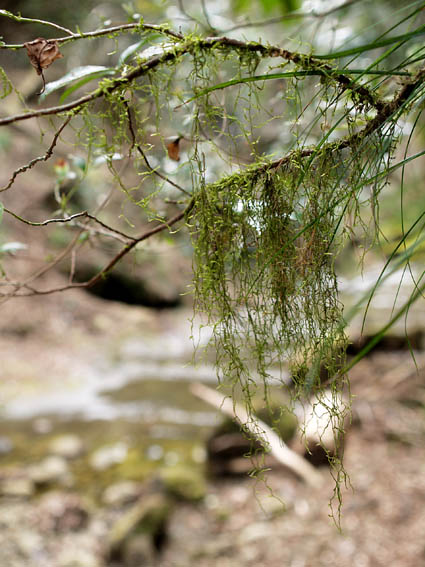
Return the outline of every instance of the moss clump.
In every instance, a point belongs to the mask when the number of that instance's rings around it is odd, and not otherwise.
[[[340,179],[344,164],[332,156],[318,156],[308,167],[295,159],[282,170],[265,171],[230,177],[224,182],[203,187],[198,191],[193,217],[193,236],[196,256],[195,285],[198,310],[208,313],[209,321],[214,322],[214,336],[222,382],[241,388],[248,403],[256,388],[251,372],[252,367],[266,383],[271,365],[288,358],[298,391],[305,393],[320,387],[319,376],[306,372],[305,368],[325,366],[330,375],[336,378],[343,359],[333,353],[344,351],[346,340],[343,331],[341,307],[338,300],[337,280],[334,272],[332,251],[337,245],[335,226],[339,217],[338,200],[344,201],[347,189]]]
[[[196,470],[191,467],[180,465],[165,468],[160,471],[160,478],[164,485],[166,492],[179,500],[196,501],[203,499],[206,494],[206,482],[202,473],[198,470]]]
[[[293,439],[298,427],[298,421],[294,414],[287,408],[279,406],[271,406],[259,410],[255,413],[259,418],[276,431],[276,432],[281,438],[286,443]]]
[[[112,527],[106,542],[107,555],[112,559],[120,559],[122,555],[125,544],[131,537],[137,534],[146,534],[150,536],[154,539],[163,530],[171,510],[170,502],[161,494],[154,494],[144,499],[141,499],[121,516]]]

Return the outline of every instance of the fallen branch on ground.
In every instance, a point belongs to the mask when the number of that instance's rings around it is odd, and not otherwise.
[[[256,436],[263,446],[269,452],[282,464],[304,480],[309,485],[317,488],[323,484],[323,478],[313,466],[302,457],[288,447],[280,437],[266,424],[253,415],[249,415],[245,408],[235,402],[230,398],[224,397],[219,393],[208,387],[199,383],[193,383],[190,388],[191,392],[199,398],[218,409],[235,420],[252,434]]]

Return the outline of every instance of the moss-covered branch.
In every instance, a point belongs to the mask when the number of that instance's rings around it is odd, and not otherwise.
[[[360,103],[374,107],[379,111],[383,108],[384,103],[368,87],[359,84],[350,76],[340,72],[335,72],[331,66],[311,56],[289,51],[277,46],[269,46],[256,42],[246,42],[226,37],[195,38],[189,37],[185,38],[179,34],[170,34],[168,29],[165,34],[172,36],[176,42],[174,46],[167,46],[161,55],[155,56],[122,74],[119,78],[104,80],[95,91],[72,102],[58,106],[30,111],[0,119],[0,126],[20,121],[43,116],[58,114],[79,108],[118,89],[123,89],[137,79],[147,74],[159,66],[177,60],[182,56],[193,52],[198,49],[211,50],[215,49],[242,52],[254,53],[264,58],[279,58],[292,63],[302,69],[324,75],[337,83],[345,90],[351,91],[358,99]],[[125,25],[109,29],[111,30],[124,30],[128,29]],[[60,38],[52,41],[63,42],[70,38]],[[13,47],[24,47],[24,44]],[[136,26],[128,24],[132,29]],[[161,26],[152,26],[156,29]]]

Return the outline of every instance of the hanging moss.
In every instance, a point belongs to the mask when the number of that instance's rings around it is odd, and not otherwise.
[[[215,325],[216,346],[221,363],[228,360],[222,375],[228,380],[239,382],[244,375],[249,382],[249,366],[255,364],[260,375],[267,378],[269,366],[282,355],[289,357],[295,380],[299,388],[312,388],[315,384],[306,382],[301,376],[303,369],[315,359],[317,364],[331,368],[334,363],[334,350],[340,351],[345,343],[341,328],[341,309],[338,302],[337,286],[330,249],[336,211],[329,206],[331,200],[338,199],[333,182],[332,164],[325,158],[317,160],[299,183],[301,169],[293,164],[278,171],[231,176],[225,182],[202,187],[197,195],[193,219],[196,260],[195,267],[195,283],[198,308],[219,322]]]

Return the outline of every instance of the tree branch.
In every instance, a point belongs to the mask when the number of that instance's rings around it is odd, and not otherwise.
[[[66,112],[70,110],[76,109],[129,84],[134,80],[144,75],[161,64],[172,61],[196,48],[212,49],[218,47],[228,47],[232,49],[258,53],[263,57],[278,57],[290,62],[306,70],[318,69],[329,74],[329,78],[334,80],[342,86],[344,90],[352,90],[363,103],[371,105],[379,111],[385,103],[379,100],[366,86],[357,84],[352,78],[342,73],[335,74],[333,68],[319,59],[296,52],[292,52],[277,46],[266,46],[257,42],[245,42],[223,36],[221,37],[211,37],[204,39],[184,39],[181,44],[177,44],[160,55],[155,56],[125,73],[121,77],[111,80],[107,87],[101,86],[91,93],[80,98],[75,101],[59,106],[30,111],[0,119],[0,126],[27,119]]]
[[[66,37],[51,38],[50,41],[54,41],[61,45],[74,41],[82,39],[90,39],[133,30],[136,31],[141,30],[154,31],[182,41],[185,37],[181,34],[161,25],[148,24],[139,22],[135,23],[123,24],[89,32],[81,32],[75,33],[67,29],[52,23],[29,18],[23,18],[10,13],[4,14],[5,10],[0,10],[0,15],[6,15],[18,21],[40,23],[52,26],[68,33]],[[25,44],[7,44],[0,42],[0,49],[11,49],[15,50],[24,48]]]
[[[265,423],[252,414],[249,414],[244,407],[228,397],[224,397],[214,390],[200,383],[193,383],[190,388],[191,392],[199,398],[213,406],[236,421],[242,427],[246,429],[260,441],[267,452],[268,449],[278,461],[304,480],[308,485],[318,488],[323,485],[323,479],[319,472],[305,459],[297,453],[289,448],[281,438]]]
[[[30,169],[37,163],[41,161],[46,161],[52,156],[54,148],[57,142],[60,135],[64,129],[69,123],[75,114],[77,114],[78,110],[68,117],[61,126],[56,132],[54,136],[51,144],[44,155],[33,159],[27,164],[15,170],[12,175],[7,185],[2,188],[0,188],[0,192],[6,191],[12,186],[17,175],[21,174]]]
[[[225,47],[241,51],[253,51],[263,57],[279,57],[305,69],[317,69],[332,75],[336,72],[328,65],[317,59],[284,49],[277,46],[268,46],[255,42],[245,42],[224,36],[201,39],[187,39],[179,34],[172,36],[183,41],[131,69],[118,78],[98,87],[95,91],[67,104],[53,107],[35,110],[0,119],[0,126],[26,119],[72,111],[77,112],[88,103],[124,87],[128,84],[164,63],[172,61],[185,54],[190,53],[196,48],[210,49]],[[377,110],[376,116],[368,122],[362,130],[337,142],[320,144],[320,149],[338,151],[356,144],[380,128],[405,105],[425,78],[425,70],[421,70],[396,93],[391,101],[385,102],[377,99],[367,87],[355,84],[351,78],[344,74],[339,73],[333,77],[343,88],[355,92],[360,101],[374,106]],[[170,219],[137,237],[131,237],[104,224],[96,217],[85,212],[63,219],[49,219],[40,223],[34,223],[26,220],[7,209],[5,211],[21,221],[33,226],[44,226],[53,222],[66,223],[78,217],[84,217],[97,223],[110,232],[117,234],[128,241],[118,254],[100,271],[87,282],[70,284],[62,287],[43,291],[33,289],[30,294],[42,294],[65,290],[71,287],[88,287],[93,285],[103,277],[131,250],[140,242],[174,225],[187,215],[196,201],[192,198],[184,211],[180,212]],[[259,164],[249,169],[255,174],[278,168],[296,158],[312,157],[319,150],[318,146],[294,151],[272,162]],[[51,155],[60,134],[74,115],[68,117],[56,133],[49,148],[43,156],[37,158],[15,171],[4,190],[10,187],[17,175],[29,169],[38,161],[47,160]],[[149,170],[184,193],[188,192],[151,167],[141,147],[137,143],[129,107],[127,103],[127,109],[129,128],[133,143],[144,160]],[[128,24],[127,28],[123,26],[88,33],[92,36],[126,30],[129,26],[133,29],[137,24]],[[64,38],[65,42],[71,38]]]
[[[391,101],[385,103],[376,116],[361,131],[339,141],[321,145],[322,150],[330,149],[338,151],[356,144],[382,127],[390,117],[397,113],[409,100],[419,86],[423,83],[425,76],[425,69],[421,69],[412,80],[408,82],[396,93]],[[74,283],[64,286],[47,290],[31,290],[30,293],[20,294],[16,291],[8,294],[2,294],[3,297],[43,294],[48,294],[73,288],[92,286],[105,276],[119,261],[139,243],[177,223],[189,213],[195,204],[195,198],[192,198],[184,211],[177,214],[169,220],[135,238],[128,244],[96,275],[85,283]],[[260,164],[250,170],[255,175],[273,169],[277,169],[283,165],[289,163],[295,158],[312,157],[318,150],[315,146],[300,151],[295,150],[279,159],[272,162]],[[52,219],[46,222],[63,222],[67,220]],[[26,289],[29,282],[25,282]],[[93,220],[99,221],[93,216]]]
[[[36,227],[41,227],[46,226],[53,223],[58,223],[62,224],[66,223],[70,223],[78,218],[86,218],[91,220],[95,222],[101,226],[109,232],[114,233],[131,242],[136,240],[136,238],[130,236],[116,229],[115,229],[104,223],[95,216],[91,214],[86,211],[79,212],[64,218],[58,218],[48,219],[44,221],[39,222],[35,222],[27,220],[10,210],[4,207],[4,212],[12,216],[16,219],[25,224]],[[86,227],[82,227],[86,230]]]
[[[18,284],[19,288],[13,292],[7,293],[0,293],[0,297],[6,298],[11,297],[24,297],[36,295],[45,295],[77,288],[87,288],[92,286],[105,277],[111,269],[139,243],[167,229],[169,229],[189,214],[194,205],[194,199],[191,199],[185,209],[175,215],[170,219],[155,227],[147,231],[135,238],[121,249],[119,253],[114,256],[106,266],[90,279],[85,282],[73,282],[66,285],[44,290],[40,290],[33,288],[29,289],[28,282],[22,284]],[[23,288],[29,290],[28,293],[18,293]],[[81,213],[77,216],[83,216]]]
[[[417,88],[421,86],[425,78],[425,68],[419,71],[412,80],[406,83],[394,96],[392,100],[382,104],[379,111],[375,117],[369,121],[363,129],[337,142],[333,142],[322,145],[320,149],[331,149],[335,151],[339,151],[352,146],[371,135],[384,125],[390,117],[396,114],[407,102]],[[288,163],[296,157],[301,158],[310,157],[318,151],[315,146],[301,150],[294,150],[285,156],[270,163],[266,164],[262,164],[254,171],[259,172],[277,168]]]

